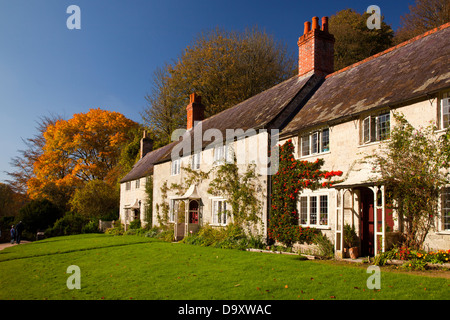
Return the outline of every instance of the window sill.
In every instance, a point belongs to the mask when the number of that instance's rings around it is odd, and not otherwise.
[[[307,228],[306,227],[318,229],[323,230],[331,230],[331,227],[327,225],[299,225],[303,228]]]
[[[434,132],[438,134],[445,133],[447,130],[447,128],[442,128],[437,130]]]
[[[217,224],[210,224],[210,226],[215,227],[225,227],[229,224],[219,224],[215,223]]]
[[[357,147],[360,148],[366,147],[379,145],[390,141],[390,139],[386,139],[386,140],[377,141],[368,143],[361,144]]]
[[[331,151],[326,151],[328,152],[317,153],[309,155],[302,156],[301,155],[299,159],[304,160],[308,158],[315,158],[323,156],[331,153]]]
[[[439,231],[435,233],[438,235],[450,235],[450,230],[445,230],[443,231]]]

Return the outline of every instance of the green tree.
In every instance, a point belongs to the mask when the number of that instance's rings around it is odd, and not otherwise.
[[[44,230],[53,225],[57,219],[58,219],[62,216],[62,212],[53,203],[46,199],[40,199],[36,200],[32,200],[22,208],[21,208],[18,220],[22,221],[26,230],[32,233],[35,233],[39,230]]]
[[[119,209],[119,203],[120,197],[119,190],[116,186],[112,186],[101,180],[92,180],[84,185],[83,187],[76,190],[70,202],[72,210],[86,217],[93,218],[100,218],[117,213]]]
[[[436,133],[437,128],[433,125],[423,128],[416,129],[399,113],[394,113],[395,125],[390,135],[390,140],[368,160],[380,175],[380,179],[385,185],[393,202],[399,217],[405,238],[405,245],[412,248],[421,249],[428,233],[435,223],[436,219],[440,191],[448,182],[448,176],[447,171],[450,158],[450,133],[449,129],[443,136]]]
[[[202,96],[202,102],[205,106],[205,116],[208,117],[222,111],[263,91],[294,75],[296,71],[295,58],[288,54],[287,46],[256,27],[241,32],[227,31],[217,28],[210,31],[200,33],[175,61],[155,71],[151,91],[146,97],[148,104],[142,115],[146,126],[154,131],[156,147],[169,143],[173,130],[186,125],[186,108],[190,93],[197,92]]]
[[[382,20],[381,29],[369,29],[367,26],[367,20],[371,15],[367,13],[361,14],[351,9],[346,9],[338,12],[329,19],[329,32],[335,36],[335,59],[334,64],[335,70],[339,70],[350,65],[387,49],[393,45],[393,41],[394,33],[391,27]]]
[[[395,42],[398,43],[408,40],[427,31],[440,26],[450,21],[450,1],[446,0],[416,0],[415,5],[409,6],[410,12],[401,17],[401,24],[395,35]]]
[[[147,106],[142,113],[144,123],[154,137],[154,147],[159,148],[171,142],[171,136],[173,131],[186,125],[186,111],[182,104],[185,99],[177,91],[174,87],[174,81],[171,75],[172,66],[167,64],[162,68],[157,68],[153,75],[151,92],[146,95]]]

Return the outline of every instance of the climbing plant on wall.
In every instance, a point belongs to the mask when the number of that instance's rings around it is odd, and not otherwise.
[[[296,242],[303,243],[312,243],[314,239],[315,235],[319,233],[317,229],[299,226],[298,222],[299,216],[297,206],[299,193],[305,189],[314,189],[331,187],[333,182],[330,180],[334,177],[342,175],[342,171],[326,171],[320,170],[324,163],[323,159],[318,159],[314,162],[296,160],[293,155],[294,147],[290,139],[284,145],[280,146],[275,150],[279,155],[279,164],[278,171],[272,178],[271,215],[269,222],[268,231],[269,238],[283,243],[285,246],[290,247]]]
[[[255,226],[258,222],[262,222],[261,216],[262,214],[262,204],[259,198],[262,189],[254,164],[249,164],[244,172],[240,171],[235,158],[233,162],[228,162],[221,166],[215,168],[215,178],[210,182],[208,192],[213,195],[222,196],[227,199],[227,203],[231,209],[229,213],[233,218],[234,223],[241,226],[245,225],[248,227]]]

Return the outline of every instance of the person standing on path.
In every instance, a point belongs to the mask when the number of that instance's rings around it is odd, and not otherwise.
[[[14,225],[12,225],[10,231],[11,240],[11,244],[14,244],[16,232],[14,228]]]
[[[16,243],[19,244],[20,244],[22,232],[23,232],[23,224],[21,220],[16,226]]]

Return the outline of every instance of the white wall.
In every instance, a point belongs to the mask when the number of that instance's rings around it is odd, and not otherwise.
[[[326,153],[300,157],[300,137],[306,132],[301,132],[297,135],[285,138],[279,143],[282,144],[290,138],[295,146],[295,158],[301,160],[314,161],[318,158],[324,159],[324,163],[323,170],[343,171],[343,178],[357,175],[357,169],[361,166],[356,163],[375,152],[379,152],[383,148],[384,142],[376,142],[368,144],[361,144],[361,126],[362,120],[371,113],[367,113],[348,121],[330,126],[330,151]],[[396,108],[395,112],[401,112],[412,125],[417,128],[421,126],[425,127],[433,123],[439,123],[438,118],[438,106],[439,100],[435,98],[431,98],[422,101],[416,102]],[[317,226],[323,230],[330,240],[334,241],[336,201],[336,193],[334,189],[321,189],[316,191],[304,190],[303,195],[314,194],[328,194],[329,211],[329,227]],[[354,223],[357,233],[359,228],[358,216],[359,208],[358,202],[359,192],[355,193],[354,202],[348,190],[344,196],[344,212],[345,222],[350,224]],[[450,246],[450,232],[443,232],[440,230],[434,230],[428,237],[425,245],[431,249],[448,249]],[[391,131],[395,124],[391,110]],[[321,128],[320,126],[307,131],[313,132]],[[438,220],[435,224],[439,227],[440,224]],[[367,177],[361,176],[362,179]]]

